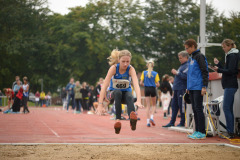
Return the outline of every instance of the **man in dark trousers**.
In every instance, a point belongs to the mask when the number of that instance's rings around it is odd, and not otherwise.
[[[164,127],[168,127],[175,126],[175,123],[176,119],[179,109],[180,109],[181,120],[179,124],[176,126],[180,127],[184,127],[185,125],[185,103],[183,103],[183,96],[186,91],[187,87],[187,79],[188,65],[187,61],[188,61],[189,54],[185,51],[182,51],[178,53],[179,60],[181,64],[181,65],[178,70],[172,69],[171,73],[175,75],[173,86],[173,89],[174,93],[171,106],[172,106],[172,115],[171,120],[167,125],[161,126]]]

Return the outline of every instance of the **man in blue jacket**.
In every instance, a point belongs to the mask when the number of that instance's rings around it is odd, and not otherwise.
[[[203,97],[206,92],[206,89],[208,85],[208,64],[205,56],[201,53],[199,49],[197,49],[197,45],[196,41],[192,39],[189,39],[184,43],[185,49],[191,56],[188,61],[189,67],[188,65],[187,86],[187,92],[189,93],[193,111],[194,115],[195,125],[195,132],[191,135],[188,136],[188,138],[195,139],[204,139],[206,138],[205,131],[205,117],[203,111]]]
[[[183,102],[183,96],[186,91],[187,87],[187,79],[188,65],[187,61],[188,61],[189,54],[185,51],[182,51],[178,53],[179,60],[181,64],[181,65],[178,70],[172,69],[171,71],[175,76],[173,85],[173,89],[174,93],[171,106],[172,108],[172,114],[171,121],[166,125],[161,127],[170,127],[175,125],[176,118],[179,110],[180,109],[181,118],[180,123],[176,126],[180,127],[184,127],[185,125],[185,115],[184,113],[185,109],[185,105]]]

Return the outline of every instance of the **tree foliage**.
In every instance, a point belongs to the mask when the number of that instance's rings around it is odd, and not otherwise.
[[[140,0],[91,0],[86,6],[71,8],[69,14],[65,15],[53,13],[46,7],[46,0],[0,0],[1,9],[0,26],[0,88],[6,87],[10,87],[16,75],[24,76],[28,76],[31,84],[32,91],[40,90],[40,79],[43,79],[45,92],[49,90],[55,92],[58,87],[65,86],[71,76],[77,80],[90,82],[89,83],[94,85],[99,77],[104,77],[109,67],[107,62],[107,58],[112,50],[116,48],[120,49],[128,49],[133,55],[132,64],[139,73],[145,69],[145,60],[151,59],[155,59],[155,70],[161,75],[169,73],[172,68],[177,68],[179,65],[177,53],[184,49],[183,43],[186,39],[191,38],[197,39],[199,32],[200,10],[199,6],[191,0],[145,0],[144,6]],[[231,18],[226,18],[222,13],[220,16],[210,4],[207,8],[206,26],[207,30],[207,38],[209,42],[219,43],[225,38],[230,38],[236,41],[237,46],[239,46],[240,38],[240,13],[232,13]],[[224,60],[224,54],[220,47],[211,47],[206,50],[207,57],[211,62],[214,56]]]

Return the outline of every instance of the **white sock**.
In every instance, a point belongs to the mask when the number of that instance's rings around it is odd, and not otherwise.
[[[151,115],[151,119],[153,120],[154,115]]]
[[[150,122],[150,119],[147,119],[147,124],[151,123]]]

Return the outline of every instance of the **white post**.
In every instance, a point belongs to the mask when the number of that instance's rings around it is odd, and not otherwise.
[[[200,3],[200,47],[199,45],[201,52],[202,53],[205,55],[206,39],[205,40],[206,32],[206,0],[201,0]]]

